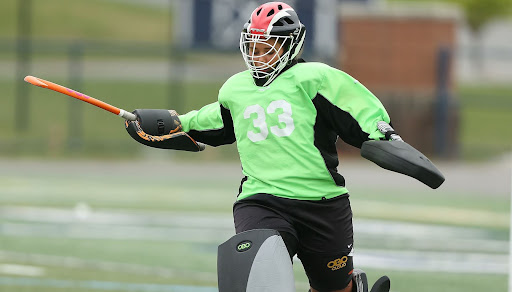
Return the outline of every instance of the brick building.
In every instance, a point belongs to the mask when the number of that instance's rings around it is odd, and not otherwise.
[[[456,44],[456,32],[460,18],[458,10],[444,6],[389,6],[347,5],[340,5],[340,26],[339,31],[340,49],[337,62],[339,67],[359,80],[380,98],[390,114],[395,128],[407,142],[426,154],[434,154],[445,157],[457,155],[458,116],[457,103],[453,93],[454,88],[453,67],[453,54]]]

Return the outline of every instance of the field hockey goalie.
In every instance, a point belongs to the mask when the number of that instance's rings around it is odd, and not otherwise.
[[[195,152],[201,151],[205,149],[205,145],[197,142],[186,133],[182,131],[182,125],[175,110],[151,109],[138,109],[132,112],[137,116],[137,121],[125,121],[125,128],[131,137],[138,142],[144,145],[156,148],[190,151]]]

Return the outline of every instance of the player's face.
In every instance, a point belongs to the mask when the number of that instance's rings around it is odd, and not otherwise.
[[[262,68],[262,71],[269,71],[276,67],[275,66],[279,59],[283,55],[283,49],[281,44],[277,43],[275,38],[271,38],[263,42],[251,42],[249,45],[249,54],[250,58],[256,67]]]

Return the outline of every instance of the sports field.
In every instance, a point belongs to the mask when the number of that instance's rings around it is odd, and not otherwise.
[[[0,161],[0,291],[216,291],[216,250],[218,245],[234,234],[230,208],[236,195],[241,174],[238,163],[184,162],[178,154],[172,157],[162,157],[158,149],[145,160],[101,161],[82,160],[66,161],[5,159]],[[508,267],[508,239],[510,176],[510,158],[491,163],[481,164],[439,164],[448,181],[436,192],[407,177],[385,171],[359,158],[343,162],[339,169],[347,177],[355,219],[355,264],[367,271],[371,282],[384,273],[392,279],[392,291],[506,291]],[[307,291],[307,283],[300,262],[295,260],[297,291]],[[211,155],[212,148],[195,155]]]

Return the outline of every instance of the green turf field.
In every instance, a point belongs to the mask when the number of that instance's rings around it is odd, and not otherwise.
[[[124,129],[123,120],[116,116],[87,104],[55,92],[34,87],[30,89],[31,95],[27,109],[28,113],[26,119],[28,126],[26,130],[18,130],[16,126],[15,111],[14,86],[12,82],[0,81],[0,91],[3,97],[1,110],[0,125],[4,138],[0,142],[0,152],[2,156],[54,156],[59,157],[74,156],[91,157],[98,156],[115,158],[131,156],[138,153],[139,146],[129,137]],[[138,82],[97,82],[85,82],[81,91],[89,95],[130,111],[139,108],[178,108],[172,105],[178,105],[188,111],[214,101],[221,84],[213,83],[186,84],[176,89],[164,83]],[[76,104],[79,108],[80,116],[70,114],[70,103]],[[69,148],[70,137],[81,142],[79,148]],[[79,125],[80,133],[72,132],[74,125]],[[175,95],[169,98],[169,90],[173,90]],[[68,84],[60,80],[53,80],[57,83]]]
[[[207,162],[180,162],[174,158],[112,161],[75,160],[71,161],[16,159],[3,160],[0,179],[0,286],[2,291],[166,291],[213,292],[216,282],[216,247],[232,235],[231,205],[236,195],[240,176],[238,164]],[[355,216],[356,264],[366,270],[372,282],[381,274],[388,274],[392,280],[392,291],[476,291],[486,289],[490,291],[506,291],[507,270],[509,198],[502,188],[484,193],[461,186],[461,193],[454,192],[452,184],[433,192],[396,174],[390,177],[397,179],[384,187],[363,185],[358,176],[382,177],[382,171],[375,167],[348,161],[344,166],[347,177],[353,177],[351,202]],[[307,291],[307,283],[300,262],[295,261],[297,291]],[[443,169],[448,178],[461,171],[456,166],[444,165]],[[474,178],[476,170],[467,172],[467,178]]]
[[[463,153],[464,157],[473,158],[484,158],[489,157],[489,153],[497,153],[510,152],[512,149],[512,136],[507,134],[508,130],[508,126],[512,120],[512,87],[488,85],[486,86],[460,86],[457,94],[460,98],[461,118],[461,140],[463,143]]]

